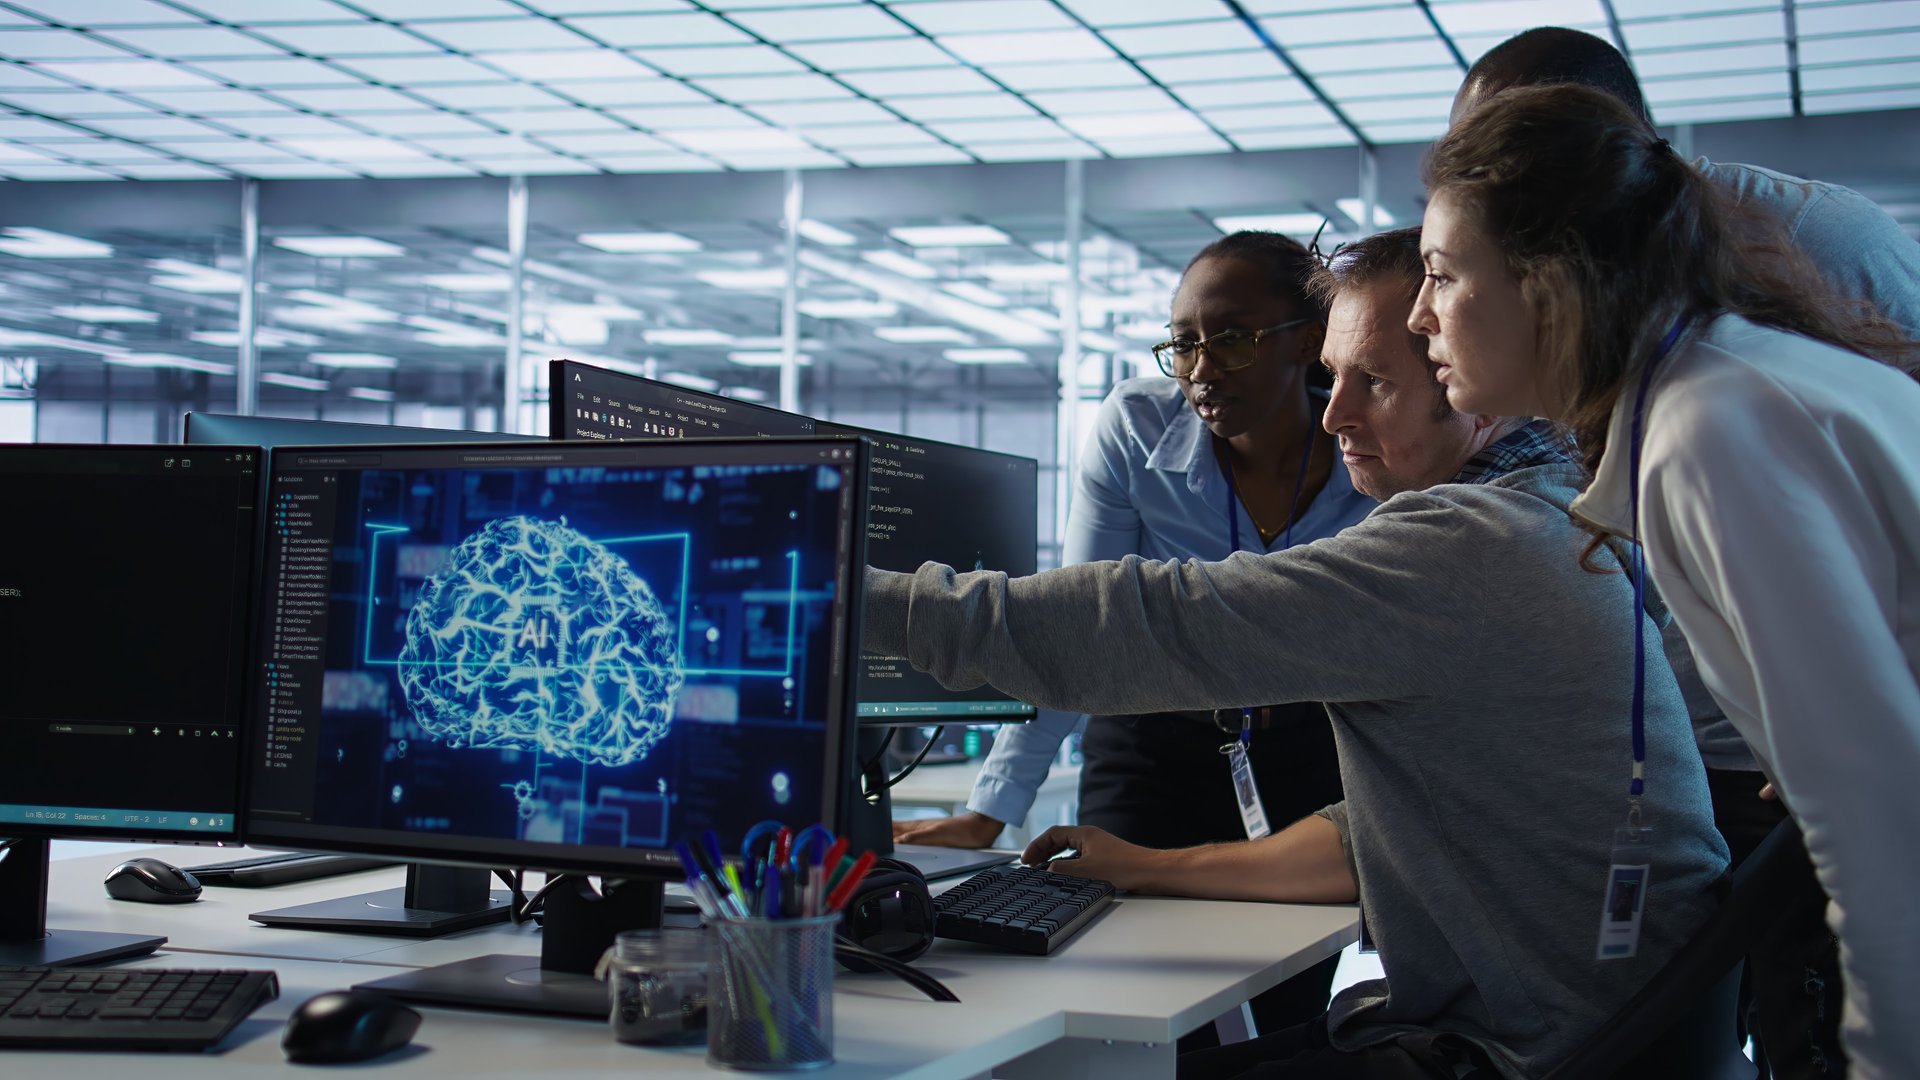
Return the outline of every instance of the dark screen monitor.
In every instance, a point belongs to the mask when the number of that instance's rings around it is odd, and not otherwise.
[[[41,444],[0,446],[0,501],[7,523],[0,533],[0,759],[0,835],[23,838],[0,863],[0,963],[87,963],[149,951],[164,938],[115,947],[104,936],[44,931],[47,838],[212,842],[237,838],[252,564],[261,449],[254,446],[71,446]]]
[[[505,433],[450,430],[391,425],[191,412],[183,418],[183,443],[233,443],[272,447],[286,445],[331,445],[351,443],[431,443],[513,441],[538,441],[540,437]]]
[[[761,819],[837,827],[852,756],[850,690],[862,548],[864,444],[839,439],[601,444],[297,447],[272,452],[255,673],[248,840],[272,845],[488,867],[525,867],[619,879],[637,897],[634,920],[658,924],[661,882],[683,876],[671,844],[712,829],[730,852]],[[508,971],[464,969],[417,996],[466,1004],[515,982]],[[557,956],[566,926],[550,892],[542,956],[562,970],[597,959],[605,940],[571,958]],[[604,988],[591,999],[604,1016]]]
[[[555,438],[609,440],[843,435],[861,437],[871,445],[867,560],[877,568],[910,572],[929,560],[965,569],[995,569],[1019,577],[1037,572],[1038,466],[1033,459],[825,421],[567,360],[551,360],[550,430]],[[985,686],[965,691],[949,691],[899,658],[864,655],[856,694],[862,723],[902,725],[1032,720],[1035,709]]]

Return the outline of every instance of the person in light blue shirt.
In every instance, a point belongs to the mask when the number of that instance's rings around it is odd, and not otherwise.
[[[1154,350],[1164,374],[1124,381],[1107,396],[1081,459],[1062,555],[1065,564],[1117,559],[1132,553],[1153,560],[1222,559],[1235,551],[1272,552],[1332,535],[1364,518],[1378,504],[1356,488],[1331,436],[1320,427],[1327,395],[1308,386],[1325,334],[1325,310],[1304,288],[1317,262],[1301,244],[1276,234],[1241,232],[1217,240],[1189,263],[1174,298],[1169,341]],[[1219,750],[1240,736],[1243,709],[1204,713],[1088,718],[1080,793],[1080,819],[1143,846],[1169,848],[1247,838],[1228,760]],[[1002,729],[962,816],[896,824],[896,841],[977,847],[992,843],[1007,822],[1022,821],[1078,715],[1046,711],[1034,722]],[[1329,719],[1319,704],[1248,705],[1248,755],[1265,818],[1276,831],[1340,798],[1338,768]],[[1261,1028],[1310,1019],[1325,1008],[1332,964],[1255,1003]]]

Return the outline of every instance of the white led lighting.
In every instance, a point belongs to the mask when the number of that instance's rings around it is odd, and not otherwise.
[[[709,329],[658,328],[644,331],[643,336],[650,344],[693,347],[706,346],[725,346],[733,344],[732,336],[720,331]]]
[[[28,227],[17,227],[4,229],[5,236],[0,238],[0,252],[24,257],[41,258],[105,258],[113,255],[114,250],[110,245],[46,230]]]
[[[942,355],[949,361],[962,364],[1007,364],[1024,362],[1027,358],[1027,354],[1019,349],[1007,347],[983,347],[979,348],[956,348],[945,350]]]
[[[1321,225],[1324,220],[1323,215],[1309,212],[1254,215],[1222,216],[1212,219],[1212,223],[1223,233],[1231,233],[1243,231],[1259,231],[1295,235],[1312,235]]]
[[[405,249],[401,246],[373,238],[361,236],[289,236],[274,238],[275,246],[315,257],[338,258],[390,258],[405,255]]]
[[[261,374],[260,381],[265,384],[280,386],[292,389],[316,392],[326,391],[331,386],[327,380],[278,372],[270,372]]]
[[[636,253],[667,253],[700,251],[702,246],[697,240],[672,232],[610,232],[580,234],[575,238],[583,245],[611,253],[623,254]]]
[[[116,305],[73,305],[51,308],[52,314],[82,322],[105,324],[149,324],[157,322],[160,317],[159,313],[148,310]]]
[[[958,329],[950,326],[926,325],[876,327],[873,332],[880,339],[897,344],[944,344],[967,345],[973,343],[973,337]]]
[[[826,300],[802,301],[797,307],[802,315],[818,319],[869,319],[890,318],[898,314],[898,305],[885,301],[851,300],[830,301]]]
[[[922,280],[932,279],[939,276],[939,272],[934,268],[916,260],[892,251],[881,250],[863,253],[862,257],[868,262],[906,277]]]
[[[391,356],[381,354],[342,352],[316,352],[308,355],[307,361],[317,366],[344,369],[371,370],[389,370],[398,366],[398,360]]]
[[[990,246],[1012,244],[1012,238],[997,228],[985,225],[897,227],[889,230],[889,236],[909,246],[917,248],[928,247]]]
[[[852,234],[828,224],[810,219],[803,219],[799,225],[799,232],[802,237],[826,246],[851,246],[858,239]]]

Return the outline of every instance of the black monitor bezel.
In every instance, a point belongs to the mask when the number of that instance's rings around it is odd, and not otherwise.
[[[236,421],[249,424],[288,425],[291,432],[299,428],[299,438],[260,440],[261,445],[270,448],[281,445],[330,445],[347,441],[409,443],[417,445],[465,442],[518,443],[550,441],[541,436],[502,432],[483,432],[331,420],[189,411],[183,415],[181,444],[199,445],[195,439],[195,420]],[[400,432],[400,437],[383,439],[378,436]],[[415,434],[427,436],[416,440],[408,437]]]
[[[411,843],[408,838],[426,835],[375,829],[355,829],[264,821],[255,812],[252,797],[259,770],[253,767],[255,748],[264,745],[265,705],[259,678],[248,683],[247,739],[240,740],[249,752],[244,768],[242,827],[246,843],[334,853],[385,855],[417,863],[454,866],[513,867],[568,873],[602,873],[622,877],[646,877],[678,880],[685,873],[671,850],[610,847],[465,837],[434,837],[454,843]],[[855,781],[855,698],[852,689],[860,643],[860,578],[865,562],[867,495],[865,483],[855,483],[845,591],[839,599],[845,610],[839,647],[843,674],[833,689],[825,753],[835,772],[824,786],[818,821],[837,831],[848,806],[843,789]],[[588,440],[548,441],[517,451],[490,444],[483,448],[470,443],[306,446],[269,448],[265,490],[271,493],[280,454],[364,456],[371,453],[430,454],[452,450],[508,457],[547,455],[554,452],[675,451],[685,454],[722,444],[759,450],[779,447],[829,446],[854,450],[848,463],[858,478],[866,475],[868,449],[864,441],[840,437],[611,443]],[[271,616],[266,588],[255,593],[255,634]],[[264,566],[266,543],[263,529],[258,564]],[[502,460],[491,464],[510,467],[514,462]]]
[[[104,842],[170,843],[211,845],[237,843],[243,834],[251,756],[250,676],[253,666],[256,599],[259,591],[258,550],[263,531],[256,497],[248,548],[248,563],[242,579],[237,649],[240,678],[228,690],[228,699],[238,731],[233,762],[235,802],[228,815],[234,820],[232,829],[172,829],[132,830],[122,827],[90,827],[67,824],[45,825],[23,822],[0,825],[6,836],[24,839],[62,839]],[[0,449],[19,449],[64,453],[141,455],[159,458],[181,455],[180,447],[166,444],[96,444],[32,443],[28,444],[0,444]],[[196,444],[193,452],[244,451],[255,453],[256,476],[266,469],[266,449],[253,444]]]

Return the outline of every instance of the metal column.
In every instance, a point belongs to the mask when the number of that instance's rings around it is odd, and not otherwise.
[[[516,175],[509,178],[508,197],[508,265],[507,342],[503,376],[502,403],[497,428],[503,432],[534,433],[530,387],[524,371],[524,275],[528,222],[529,196],[525,175]]]
[[[1372,146],[1361,146],[1360,151],[1358,184],[1360,199],[1363,205],[1364,220],[1360,222],[1362,235],[1369,235],[1376,229],[1378,197],[1378,166],[1376,152]]]
[[[781,318],[781,358],[779,380],[779,407],[789,412],[800,412],[798,346],[799,336],[798,287],[800,232],[804,200],[803,180],[798,169],[790,169],[786,171],[783,222],[785,241],[785,274]]]
[[[1061,313],[1062,340],[1058,368],[1060,404],[1057,426],[1058,439],[1056,457],[1059,467],[1056,486],[1055,540],[1062,538],[1070,509],[1077,452],[1077,423],[1080,401],[1079,370],[1081,357],[1080,336],[1082,317],[1082,249],[1084,206],[1084,162],[1076,157],[1065,161],[1065,215],[1067,280],[1064,309]]]
[[[242,178],[240,182],[240,198],[243,283],[239,299],[238,326],[238,352],[236,374],[236,413],[250,417],[257,413],[259,392],[258,349],[255,340],[258,317],[257,304],[260,226],[259,211],[259,182],[253,178]]]

